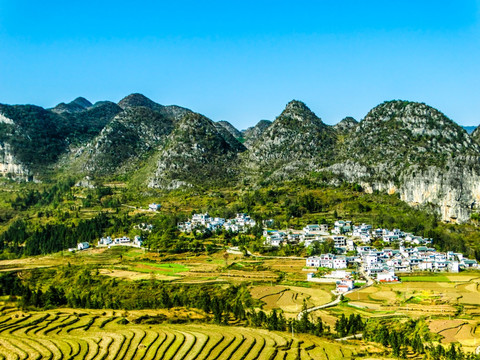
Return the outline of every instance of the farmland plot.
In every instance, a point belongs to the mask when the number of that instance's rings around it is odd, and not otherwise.
[[[201,324],[175,325],[167,324],[143,325],[125,321],[124,318],[105,313],[87,313],[77,314],[73,312],[46,312],[24,313],[18,311],[2,317],[0,325],[0,358],[11,359],[38,359],[42,358],[55,359],[123,360],[130,359],[141,360],[158,359],[181,360],[214,360],[241,359],[245,360],[264,359],[294,359],[299,358],[314,359],[353,358],[363,351],[363,347],[344,344],[340,353],[338,344],[315,336],[291,334],[264,330],[238,327]]]

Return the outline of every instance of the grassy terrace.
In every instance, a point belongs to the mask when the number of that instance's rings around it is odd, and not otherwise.
[[[371,359],[380,359],[384,350],[374,345],[346,344],[339,348],[338,343],[313,336],[296,334],[293,338],[289,333],[274,332],[258,329],[195,324],[183,325],[162,324],[158,325],[149,325],[135,324],[135,320],[146,312],[135,312],[123,314],[112,311],[101,312],[85,311],[79,313],[65,308],[60,311],[27,313],[12,309],[4,309],[0,317],[0,357],[7,359],[23,358],[80,359],[205,359],[280,359],[294,360],[298,358],[315,359],[333,359],[342,358],[349,359],[369,355]]]

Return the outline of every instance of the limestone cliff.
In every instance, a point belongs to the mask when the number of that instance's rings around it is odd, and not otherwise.
[[[0,142],[0,175],[16,178],[28,180],[33,179],[32,173],[25,164],[22,164],[15,156],[10,145],[5,142]]]
[[[367,191],[376,190],[399,194],[401,199],[412,204],[431,204],[437,207],[443,220],[460,222],[468,220],[471,209],[480,203],[480,148],[463,129],[439,111],[424,104],[401,101],[389,101],[371,110],[342,144],[337,144],[337,160],[326,169],[350,182],[360,183]]]

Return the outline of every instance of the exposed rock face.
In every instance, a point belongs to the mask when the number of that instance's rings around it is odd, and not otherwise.
[[[236,182],[238,174],[237,162],[237,155],[247,149],[226,130],[221,130],[210,120],[199,114],[192,113],[185,116],[177,125],[174,130],[168,138],[166,146],[159,154],[155,173],[149,181],[149,186],[170,189],[186,186],[202,185],[219,186]]]
[[[334,130],[329,126],[324,124],[304,103],[295,100],[290,102],[280,116],[265,130],[260,138],[252,144],[244,160],[244,167],[254,176],[263,175],[272,180],[303,177],[317,167],[331,163],[336,137]]]
[[[138,166],[138,162],[151,151],[156,149],[161,143],[165,141],[166,136],[172,131],[173,125],[172,120],[165,117],[147,107],[139,106],[129,107],[120,113],[105,127],[94,141],[79,152],[77,156],[82,155],[84,164],[82,169],[89,173],[100,176],[111,175],[117,173],[118,171],[123,172],[134,169]]]
[[[471,132],[470,136],[476,143],[480,145],[480,126],[476,128]]]
[[[432,203],[439,207],[442,220],[463,222],[469,219],[472,208],[480,206],[480,172],[478,169],[478,158],[466,157],[461,157],[453,159],[449,159],[445,168],[441,168],[432,166],[417,172],[411,171],[403,176],[402,183],[398,191],[400,195],[401,199],[411,204],[419,204]]]
[[[265,131],[272,123],[271,121],[267,120],[260,120],[254,127],[250,127],[247,129],[242,131],[242,136],[245,140],[244,145],[248,148],[260,138]]]
[[[28,179],[31,175],[30,170],[23,164],[18,161],[15,157],[12,151],[10,144],[0,142],[0,175],[7,175],[17,178]]]
[[[227,130],[234,138],[238,139],[242,137],[242,133],[237,129],[230,123],[228,121],[222,120],[215,123],[215,124],[220,126]]]
[[[480,149],[463,129],[437,110],[424,104],[400,101],[391,101],[380,105],[369,112],[345,141],[337,146],[339,156],[335,164],[326,169],[351,182],[361,183],[366,190],[376,190],[398,193],[404,201],[414,204],[431,203],[438,206],[443,219],[462,221],[468,220],[470,211],[476,200],[480,198],[479,183],[480,168],[479,163]]]
[[[350,132],[355,129],[355,128],[358,124],[358,120],[357,122],[353,117],[347,117],[343,119],[340,122],[333,126],[333,127],[338,133],[342,134],[346,134]]]

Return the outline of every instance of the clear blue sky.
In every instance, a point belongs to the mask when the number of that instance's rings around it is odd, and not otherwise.
[[[460,124],[477,126],[480,122],[480,30],[479,1],[410,1],[365,0],[283,1],[183,1],[47,1],[0,0],[0,103],[31,103],[48,107],[83,96],[94,102],[100,100],[116,101],[133,92],[139,92],[162,104],[176,104],[190,108],[216,120],[226,119],[240,129],[253,125],[260,119],[274,119],[291,99],[301,99],[327,123],[333,124],[349,115],[361,120],[372,107],[386,100],[400,99],[424,102],[435,107]]]

